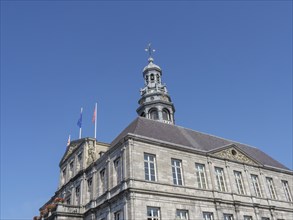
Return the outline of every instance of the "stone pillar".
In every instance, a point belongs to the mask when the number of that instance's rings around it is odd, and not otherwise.
[[[229,188],[231,188],[231,193],[234,193],[234,188],[232,187],[236,184],[232,184],[232,179],[231,181],[232,177],[231,179],[232,172],[231,174],[230,166],[228,161],[225,161],[226,167],[226,176],[228,176],[228,178],[226,178],[226,191],[229,192]],[[224,171],[224,176],[225,174],[225,169]]]
[[[236,220],[241,220],[242,218],[241,219],[239,204],[234,203],[236,218]]]
[[[212,160],[211,162],[210,157],[207,157],[207,161],[208,165],[207,169],[208,169],[210,176],[210,180],[212,187],[213,192],[215,190],[216,190],[215,180],[214,169],[212,164]]]
[[[258,206],[254,205],[254,209],[256,220],[261,220],[260,216],[259,215],[259,210]]]
[[[127,186],[126,185],[126,168],[127,170],[126,163],[126,148],[125,143],[124,145],[121,149],[121,158],[120,156],[121,160],[121,180],[123,185],[122,187],[124,190]]]
[[[223,220],[223,214],[221,206],[221,203],[217,201],[216,200],[215,205],[216,212],[217,218],[219,220]]]
[[[105,179],[106,183],[105,184],[106,188],[105,189],[107,193],[107,199],[111,198],[110,197],[110,191],[109,193],[110,187],[110,183],[113,181],[110,181],[111,175],[111,168],[110,163],[110,159],[108,156],[108,159],[106,161],[106,172]]]
[[[244,172],[243,179],[243,183],[246,187],[245,188],[247,189],[246,192],[247,195],[252,196],[253,194],[252,195],[253,190],[251,182],[251,179],[246,165],[244,165]]]

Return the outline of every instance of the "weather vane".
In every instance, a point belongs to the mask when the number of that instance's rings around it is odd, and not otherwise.
[[[149,58],[152,58],[152,55],[155,51],[156,50],[151,48],[151,43],[149,43],[147,48],[144,50],[149,53]]]

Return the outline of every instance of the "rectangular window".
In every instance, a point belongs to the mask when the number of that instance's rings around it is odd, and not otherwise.
[[[171,159],[172,171],[173,179],[173,183],[176,185],[183,185],[182,174],[182,164],[181,160],[173,159]]]
[[[196,162],[195,166],[196,170],[196,174],[197,184],[198,188],[207,189],[206,177],[205,170],[205,166],[202,164],[197,164]]]
[[[287,201],[292,202],[292,198],[291,193],[289,186],[288,181],[282,180],[282,182],[281,180],[284,191]]]
[[[116,177],[117,184],[119,184],[121,182],[122,178],[122,172],[121,168],[122,168],[121,164],[121,160],[119,156],[114,162],[114,166]]]
[[[156,181],[156,159],[155,155],[144,153],[144,162],[145,176],[145,180],[152,181]]]
[[[147,220],[160,220],[160,208],[156,207],[147,207]]]
[[[120,211],[116,212],[114,214],[114,220],[122,220],[122,212]]]
[[[77,186],[75,189],[76,197],[79,197],[80,195],[80,186]]]
[[[211,212],[203,212],[203,219],[206,220],[214,220],[213,215],[213,213]]]
[[[262,197],[261,190],[258,177],[259,176],[251,174],[252,185],[253,185],[255,196],[260,197]]]
[[[273,181],[273,179],[269,177],[266,177],[267,185],[267,186],[269,190],[270,196],[272,199],[276,199],[277,198],[276,195],[275,189]]]
[[[70,177],[74,176],[73,175],[74,167],[74,163],[72,160],[69,165]]]
[[[233,220],[233,215],[231,214],[224,214],[224,220]]]
[[[92,190],[92,177],[90,177],[89,179],[88,177],[87,184],[88,192],[91,192]]]
[[[243,216],[244,218],[242,219],[247,220],[253,220],[252,217],[253,216],[249,216],[245,215]]]
[[[234,171],[235,183],[236,181],[237,190],[238,194],[245,194],[244,190],[242,177],[242,173],[238,171]]]
[[[223,168],[217,167],[215,167],[216,181],[217,188],[220,192],[221,191],[225,192],[226,190],[225,180]]]
[[[69,195],[66,199],[66,204],[69,205],[71,204],[71,195]]]
[[[82,152],[78,154],[77,159],[77,168],[75,169],[79,170],[80,170],[80,169],[82,166]]]
[[[105,174],[105,169],[102,169],[100,172],[100,185],[102,192],[102,193],[106,191],[106,186],[105,179],[106,181]]]
[[[188,211],[186,210],[177,210],[176,213],[176,219],[186,219],[187,220],[188,218]]]

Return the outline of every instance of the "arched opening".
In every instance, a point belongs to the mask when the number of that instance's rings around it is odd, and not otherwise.
[[[156,76],[157,83],[160,83],[160,77],[158,73]]]
[[[142,112],[140,116],[143,117],[147,116],[146,115],[145,112]]]
[[[157,109],[152,109],[149,111],[150,119],[157,120],[159,119],[158,114],[158,113]]]
[[[170,114],[168,110],[167,109],[163,109],[162,113],[163,119],[164,120],[170,121]]]
[[[150,77],[151,82],[153,83],[154,81],[154,74],[151,74]]]

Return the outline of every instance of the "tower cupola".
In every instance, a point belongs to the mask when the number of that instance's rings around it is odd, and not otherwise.
[[[158,65],[154,64],[154,60],[152,55],[155,50],[151,48],[151,43],[146,50],[149,54],[148,65],[144,67],[143,72],[144,84],[144,88],[141,89],[140,92],[141,97],[138,102],[140,106],[137,110],[138,115],[140,116],[170,124],[174,124],[175,120],[174,119],[174,115],[175,109],[170,97],[167,91],[166,85],[162,83],[162,70]]]

